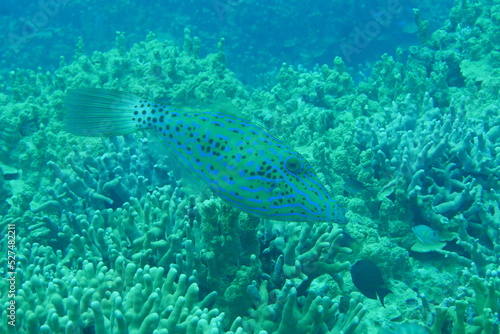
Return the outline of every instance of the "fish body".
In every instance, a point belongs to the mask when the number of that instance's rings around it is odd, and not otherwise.
[[[67,130],[77,135],[94,136],[106,136],[121,135],[140,130],[151,130],[161,143],[172,156],[193,175],[207,183],[216,194],[229,204],[243,211],[261,218],[285,221],[344,221],[344,210],[328,193],[315,174],[311,165],[296,151],[258,126],[242,118],[216,111],[185,111],[156,103],[124,92],[100,89],[77,89],[69,92],[65,102],[68,107],[65,120]]]
[[[418,225],[411,228],[418,240],[411,248],[412,251],[423,253],[434,251],[437,251],[443,248],[446,244],[446,242],[442,242],[440,237],[438,233],[427,225]]]
[[[351,178],[344,182],[343,188],[346,192],[356,194],[369,190],[368,186],[357,180],[355,179]]]
[[[427,245],[441,244],[441,241],[435,230],[426,225],[417,225],[412,228],[412,230],[418,239],[418,240]]]
[[[384,303],[384,299],[386,295],[393,292],[383,286],[385,285],[381,272],[374,262],[370,260],[365,259],[356,262],[351,268],[350,272],[354,285],[367,297],[373,299],[377,299],[377,295],[380,300],[383,307],[385,307]]]
[[[366,185],[363,183],[351,177],[345,181],[343,186],[344,190],[345,191],[352,194],[359,194],[366,191],[373,193],[372,189],[370,189],[370,186]]]

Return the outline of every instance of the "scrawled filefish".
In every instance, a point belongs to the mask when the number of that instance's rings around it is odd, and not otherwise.
[[[170,154],[195,176],[207,182],[215,193],[229,204],[245,212],[262,218],[286,221],[329,221],[344,222],[344,209],[332,199],[318,179],[309,163],[297,152],[283,142],[249,121],[222,112],[210,111],[185,111],[150,101],[125,92],[101,89],[78,89],[70,91],[65,99],[67,110],[65,120],[66,129],[73,134],[87,136],[107,136],[122,135],[139,130],[148,129],[154,132]]]

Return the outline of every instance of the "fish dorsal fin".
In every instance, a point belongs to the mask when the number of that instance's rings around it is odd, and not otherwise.
[[[188,111],[192,112],[199,111],[216,111],[233,117],[245,119],[240,109],[235,106],[231,100],[226,95],[220,94],[215,101],[211,102],[198,102],[194,104],[189,104],[192,106],[186,109],[185,107],[179,109],[184,111]]]
[[[164,154],[163,156],[158,159],[157,164],[161,166],[165,166],[169,168],[172,172],[173,176],[176,180],[180,180],[182,177],[182,172],[183,168],[176,159],[175,159],[169,154]]]
[[[246,116],[242,113],[241,109],[234,105],[231,99],[223,95],[217,98],[214,102],[199,102],[195,104],[188,108],[184,107],[178,109],[185,111],[191,112],[210,111],[214,111],[246,122],[250,122],[267,132],[271,131],[259,120],[255,118],[251,120]],[[278,140],[283,142],[282,138],[281,138],[275,134],[268,133]]]
[[[191,107],[186,108],[186,107],[179,108],[180,110],[188,112],[202,112],[207,111],[220,113],[240,120],[246,122],[251,123],[256,126],[260,128],[271,136],[279,141],[284,142],[282,138],[281,138],[275,134],[268,133],[271,131],[263,123],[256,119],[251,120],[242,113],[240,109],[233,104],[231,100],[226,97],[222,97],[211,103],[206,102],[202,102],[195,104]]]

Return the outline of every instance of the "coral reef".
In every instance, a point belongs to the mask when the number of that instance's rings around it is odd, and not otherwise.
[[[34,333],[112,332],[117,333],[358,333],[373,332],[381,328],[391,333],[407,328],[434,333],[498,333],[500,289],[500,116],[498,58],[500,7],[492,1],[457,1],[445,25],[429,36],[420,12],[418,21],[423,45],[397,50],[394,56],[384,55],[370,73],[354,79],[347,64],[338,56],[332,63],[311,69],[284,64],[275,71],[275,78],[259,89],[246,88],[228,68],[224,39],[219,40],[214,53],[200,57],[201,41],[186,29],[182,48],[151,35],[128,49],[124,33],[117,33],[113,50],[85,55],[83,39],[77,43],[74,62],[61,58],[59,69],[52,73],[20,69],[9,72],[9,91],[0,95],[1,148],[0,219],[2,249],[15,252],[15,261],[0,257],[0,273],[15,280],[0,280],[2,313],[4,320],[15,310],[15,327],[3,322],[1,332]],[[83,86],[124,90],[178,106],[226,109],[253,120],[298,149],[314,165],[319,177],[337,201],[348,207],[345,225],[266,221],[244,214],[213,197],[209,189],[177,171],[147,133],[107,139],[74,137],[62,131],[63,99],[66,90]],[[384,306],[357,293],[349,273],[350,264],[365,258],[377,264],[392,293],[386,297]],[[423,224],[438,232],[446,246],[423,253],[410,250],[417,240],[411,228]],[[361,191],[345,191],[344,182],[352,179],[362,184]]]
[[[410,96],[405,102],[404,113],[400,112],[400,106],[395,104],[385,111],[390,114],[391,123],[381,125],[375,117],[358,124],[357,142],[361,148],[370,147],[374,155],[372,167],[379,175],[390,174],[392,179],[381,189],[386,197],[390,197],[401,177],[406,187],[405,196],[415,208],[413,212],[417,219],[439,230],[457,229],[458,222],[480,225],[483,235],[474,235],[478,237],[486,237],[489,244],[498,245],[497,225],[499,214],[497,204],[500,198],[496,190],[500,187],[500,169],[496,147],[500,141],[498,130],[499,116],[491,116],[481,120],[464,119],[463,103],[453,102],[448,112],[435,108],[430,97],[426,95],[422,104],[422,115],[417,117],[417,107],[410,102]],[[462,216],[467,219],[457,219]]]

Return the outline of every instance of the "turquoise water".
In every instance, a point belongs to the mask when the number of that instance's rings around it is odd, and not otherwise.
[[[0,253],[2,333],[499,333],[500,265],[500,56],[500,6],[494,1],[444,1],[439,3],[390,0],[359,3],[354,1],[173,1],[113,2],[57,0],[18,2],[6,0],[0,4],[0,28],[5,32],[0,42],[0,171]],[[135,124],[156,130],[133,132]],[[183,113],[164,114],[163,105]],[[324,221],[310,218],[317,208]],[[75,100],[78,88],[91,88]],[[210,126],[203,126],[203,115],[210,115]],[[334,212],[343,219],[330,219]]]
[[[0,45],[2,55],[2,72],[7,73],[9,69],[22,68],[55,70],[59,65],[61,55],[73,60],[78,37],[82,37],[85,44],[84,52],[89,55],[94,51],[106,51],[113,47],[116,31],[123,31],[127,34],[126,47],[144,40],[149,31],[156,33],[163,40],[170,40],[181,46],[184,28],[190,28],[200,39],[201,54],[212,52],[215,44],[223,37],[227,42],[228,64],[243,82],[251,86],[262,85],[262,75],[272,72],[284,62],[297,66],[302,65],[311,70],[316,64],[330,64],[335,56],[344,56],[343,45],[354,45],[353,41],[358,35],[357,30],[373,29],[374,37],[369,36],[368,41],[361,41],[363,52],[352,54],[349,63],[354,69],[368,71],[383,53],[395,54],[397,46],[407,50],[409,46],[419,44],[413,16],[413,8],[419,8],[425,20],[429,21],[431,32],[441,27],[448,16],[453,0],[444,1],[437,4],[413,1],[372,1],[359,5],[337,1],[301,1],[265,3],[240,0],[220,1],[133,1],[117,4],[94,1],[59,0],[37,2],[4,0],[0,9],[0,26],[5,33]],[[380,29],[369,22],[381,22]]]

